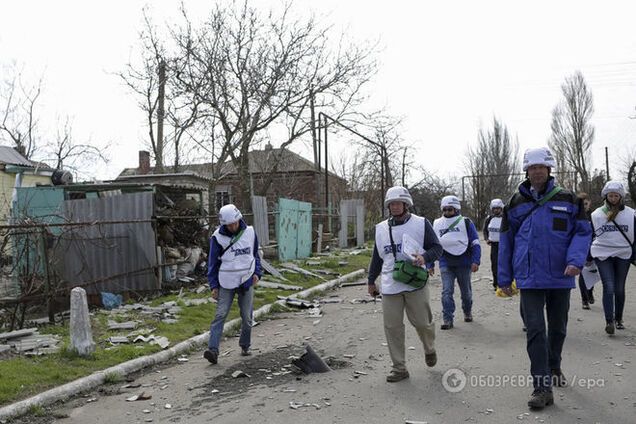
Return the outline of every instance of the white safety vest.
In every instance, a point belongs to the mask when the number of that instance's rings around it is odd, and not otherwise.
[[[255,270],[255,259],[253,250],[255,241],[255,233],[252,226],[247,226],[238,240],[228,248],[221,257],[221,263],[218,276],[219,284],[226,289],[232,289],[236,288],[252,277]],[[231,243],[232,237],[220,234],[218,228],[213,234],[220,246],[224,249]]]
[[[627,241],[613,223],[609,221],[603,207],[599,207],[591,214],[595,236],[590,249],[592,257],[604,260],[610,257],[618,257],[622,259],[630,259],[632,251]],[[633,245],[635,232],[634,225],[634,209],[626,206],[623,210],[619,212],[614,221],[618,224]]]
[[[375,232],[375,241],[377,250],[379,255],[383,261],[381,276],[381,293],[389,295],[416,290],[415,288],[406,284],[393,280],[392,274],[395,263],[395,259],[392,252],[391,245],[388,222],[383,221],[376,225]],[[405,234],[423,246],[425,234],[425,218],[412,214],[409,219],[405,224],[391,227],[393,238],[396,248],[396,257],[398,261],[411,261],[415,258],[409,257],[402,253],[402,241]]]
[[[488,230],[488,241],[495,242],[499,242],[500,238],[500,234],[502,221],[502,217],[498,216],[493,216],[490,220],[487,228]]]
[[[445,252],[447,252],[455,256],[460,256],[467,251],[469,244],[469,240],[464,217],[458,216],[454,216],[449,218],[441,217],[435,220],[433,224],[433,227]],[[451,224],[459,218],[461,218],[459,222],[449,231],[448,230]]]

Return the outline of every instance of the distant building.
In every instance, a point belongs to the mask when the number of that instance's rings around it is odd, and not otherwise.
[[[31,187],[41,184],[51,184],[53,174],[55,170],[42,163],[31,161],[25,158],[13,148],[9,146],[0,146],[0,220],[6,224],[11,215],[12,204],[15,200],[15,189],[21,187]]]
[[[324,203],[324,169],[317,170],[313,162],[289,150],[269,146],[262,150],[249,151],[250,180],[244,187],[252,187],[252,194],[267,197],[268,205],[273,206],[280,196],[312,203],[316,207],[322,207]],[[235,203],[239,208],[243,207],[239,190],[239,175],[232,161],[226,161],[216,174],[221,176],[215,185],[214,202],[216,208],[228,203]],[[139,166],[135,168],[125,168],[116,180],[132,181],[131,177],[137,179],[145,175],[144,182],[159,181],[165,174],[157,173],[155,167],[151,167],[149,153],[144,151],[139,151]],[[195,177],[213,180],[212,163],[187,164],[179,167],[180,174],[166,174],[169,175],[178,175],[189,174]],[[329,171],[329,184],[330,201],[331,205],[337,205],[340,199],[344,197],[347,187],[346,180]],[[171,166],[164,166],[164,171],[170,172]]]

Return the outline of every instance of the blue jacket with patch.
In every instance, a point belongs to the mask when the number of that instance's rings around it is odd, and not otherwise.
[[[519,289],[551,289],[575,287],[575,278],[563,274],[567,266],[572,265],[580,269],[584,266],[591,241],[592,231],[581,200],[571,191],[564,189],[555,195],[543,205],[533,210],[538,200],[551,191],[555,185],[554,177],[550,177],[544,192],[538,194],[537,200],[532,194],[529,180],[524,181],[504,209],[500,238],[498,264],[498,286],[503,287],[510,286],[514,278]]]

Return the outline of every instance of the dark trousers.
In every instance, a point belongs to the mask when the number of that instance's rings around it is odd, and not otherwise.
[[[530,360],[534,388],[540,390],[551,391],[551,369],[561,370],[561,353],[566,336],[570,295],[570,289],[521,289],[521,302],[524,321],[527,328],[527,350]],[[545,319],[544,310],[547,316],[547,333]]]
[[[578,283],[581,295],[583,305],[584,304],[588,304],[593,295],[593,286],[592,288],[588,290],[586,286],[584,278],[581,273],[581,275],[579,275]]]
[[[499,242],[491,242],[490,246],[491,248],[490,255],[491,267],[491,271],[493,278],[493,285],[496,289],[498,286],[498,279],[497,275],[498,265],[498,260]]]

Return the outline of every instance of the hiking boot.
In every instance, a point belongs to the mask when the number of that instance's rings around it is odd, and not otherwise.
[[[392,370],[388,376],[386,377],[386,381],[389,382],[398,382],[405,379],[409,378],[409,374],[407,370],[402,371],[398,371]]]
[[[612,335],[615,333],[615,329],[614,322],[612,321],[608,321],[605,328],[606,333]]]
[[[560,369],[552,369],[551,372],[552,378],[552,382],[553,386],[560,387],[566,387],[568,383],[566,378]]]
[[[241,352],[241,356],[251,356],[252,354],[250,349],[248,348],[242,348]]]
[[[203,357],[207,360],[212,364],[217,364],[218,360],[218,352],[212,351],[208,349],[204,352]]]
[[[582,309],[586,310],[590,310],[590,307],[588,302],[583,302],[582,305]]]
[[[441,330],[447,330],[453,328],[453,322],[451,321],[444,321],[444,323],[440,326]]]
[[[621,330],[625,329],[625,327],[622,320],[617,320],[616,323],[615,328]]]
[[[437,356],[436,352],[432,352],[432,353],[425,354],[425,362],[428,367],[433,367],[436,365],[437,361]]]
[[[464,321],[467,322],[473,322],[473,319],[472,314],[465,314],[464,317]]]
[[[528,407],[532,409],[542,409],[546,406],[551,405],[554,403],[553,393],[551,391],[547,391],[535,389],[530,397],[528,401]]]

